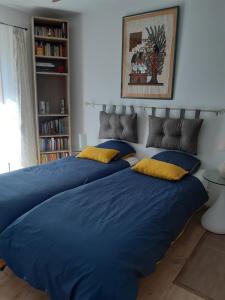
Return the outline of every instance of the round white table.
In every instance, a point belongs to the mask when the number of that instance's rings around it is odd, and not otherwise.
[[[225,234],[225,178],[221,177],[219,171],[215,170],[207,170],[203,175],[204,179],[213,184],[220,185],[221,187],[221,191],[219,196],[217,200],[206,212],[202,217],[201,222],[203,227],[209,231],[219,234]]]

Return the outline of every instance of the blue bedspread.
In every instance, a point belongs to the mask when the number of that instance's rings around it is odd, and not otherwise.
[[[104,164],[99,162],[85,159],[79,159],[73,156],[47,164],[24,169],[10,173],[0,175],[0,233],[11,223],[18,217],[38,204],[59,193],[67,190],[87,183],[112,174],[130,166],[127,162],[122,160],[114,161],[108,164]]]
[[[18,219],[3,232],[0,237],[0,253],[11,269],[22,278],[24,278],[35,287],[43,290],[47,290],[52,300],[132,300],[136,299],[138,287],[138,279],[154,271],[156,263],[162,258],[173,240],[177,237],[192,214],[198,208],[208,199],[207,193],[198,179],[189,175],[179,182],[172,182],[158,179],[136,173],[129,168],[113,175],[55,196],[36,207]]]

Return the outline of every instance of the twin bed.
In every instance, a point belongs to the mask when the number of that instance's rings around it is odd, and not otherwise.
[[[82,160],[72,156],[67,158],[44,165],[32,167],[5,174],[0,176],[0,233],[11,223],[17,218],[35,206],[57,194],[65,191],[88,183],[110,175],[130,166],[128,162],[122,159],[114,160],[108,164],[104,164],[93,160]]]
[[[137,296],[138,280],[154,271],[157,262],[162,259],[170,245],[177,237],[192,214],[208,200],[208,196],[200,180],[191,175],[200,166],[186,156],[177,152],[166,158],[160,154],[154,159],[184,167],[184,177],[180,180],[166,180],[153,175],[148,176],[145,168],[143,173],[137,172],[125,161],[118,157],[107,164],[91,160],[71,157],[48,165],[26,169],[0,177],[0,255],[17,275],[27,281],[36,288],[47,291],[52,300],[135,300]],[[14,188],[8,186],[10,180],[15,180]],[[132,149],[123,155],[132,154]],[[112,150],[117,142],[113,141]]]

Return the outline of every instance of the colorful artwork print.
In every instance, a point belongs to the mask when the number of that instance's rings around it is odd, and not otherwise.
[[[162,26],[154,27],[150,26],[150,28],[146,27],[146,30],[148,34],[148,38],[144,39],[142,37],[142,32],[130,34],[130,52],[137,48],[137,46],[141,45],[140,49],[134,52],[132,56],[131,61],[132,70],[130,74],[130,85],[146,84],[153,85],[163,85],[163,83],[159,83],[157,78],[158,74],[162,74],[163,67],[164,63],[164,59],[166,55],[166,44],[165,25],[163,24]]]
[[[122,97],[127,98],[146,98],[171,99],[172,97],[175,51],[176,33],[177,23],[178,7],[166,9],[139,15],[124,17],[123,36],[123,53],[122,76]]]

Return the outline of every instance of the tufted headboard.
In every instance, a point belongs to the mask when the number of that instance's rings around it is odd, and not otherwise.
[[[147,143],[146,147],[151,147],[167,149],[184,151],[192,154],[197,155],[198,138],[199,134],[203,121],[202,119],[186,119],[182,118],[178,119],[157,117],[153,116],[149,116],[149,134]]]
[[[199,119],[204,119],[199,135],[198,142],[198,157],[202,162],[202,166],[208,168],[212,168],[216,166],[224,160],[224,152],[218,152],[217,145],[220,140],[224,140],[225,130],[225,111],[223,108],[183,107],[173,107],[167,108],[165,105],[154,107],[145,102],[140,104],[138,103],[134,105],[135,113],[137,113],[138,133],[138,144],[134,144],[132,145],[135,149],[139,158],[150,157],[162,151],[164,149],[152,147],[146,148],[146,145],[149,133],[149,116],[151,115],[157,117],[175,119],[188,119],[195,120],[196,116]],[[103,141],[99,138],[99,114],[105,104],[94,102],[85,102],[85,113],[88,121],[86,125],[86,130],[88,142],[90,144],[96,144]],[[117,114],[124,114],[124,104],[120,102],[114,105]],[[109,113],[113,113],[113,104],[106,104],[108,114]],[[131,114],[130,109],[130,105],[126,105],[127,114]]]
[[[133,108],[131,106],[131,114],[126,114],[125,111],[123,113],[119,114],[115,112],[111,113],[107,113],[106,111],[100,111],[100,125],[99,138],[104,139],[116,139],[123,140],[134,143],[138,143],[137,124],[137,114],[135,113]]]
[[[194,119],[185,119],[185,109],[180,109],[180,118],[170,118],[170,110],[168,107],[165,111],[165,117],[161,117],[155,116],[155,109],[152,110],[152,114],[149,118],[149,134],[146,147],[151,147],[182,151],[197,155],[198,139],[203,120],[204,119],[200,119],[201,110],[196,110]]]

